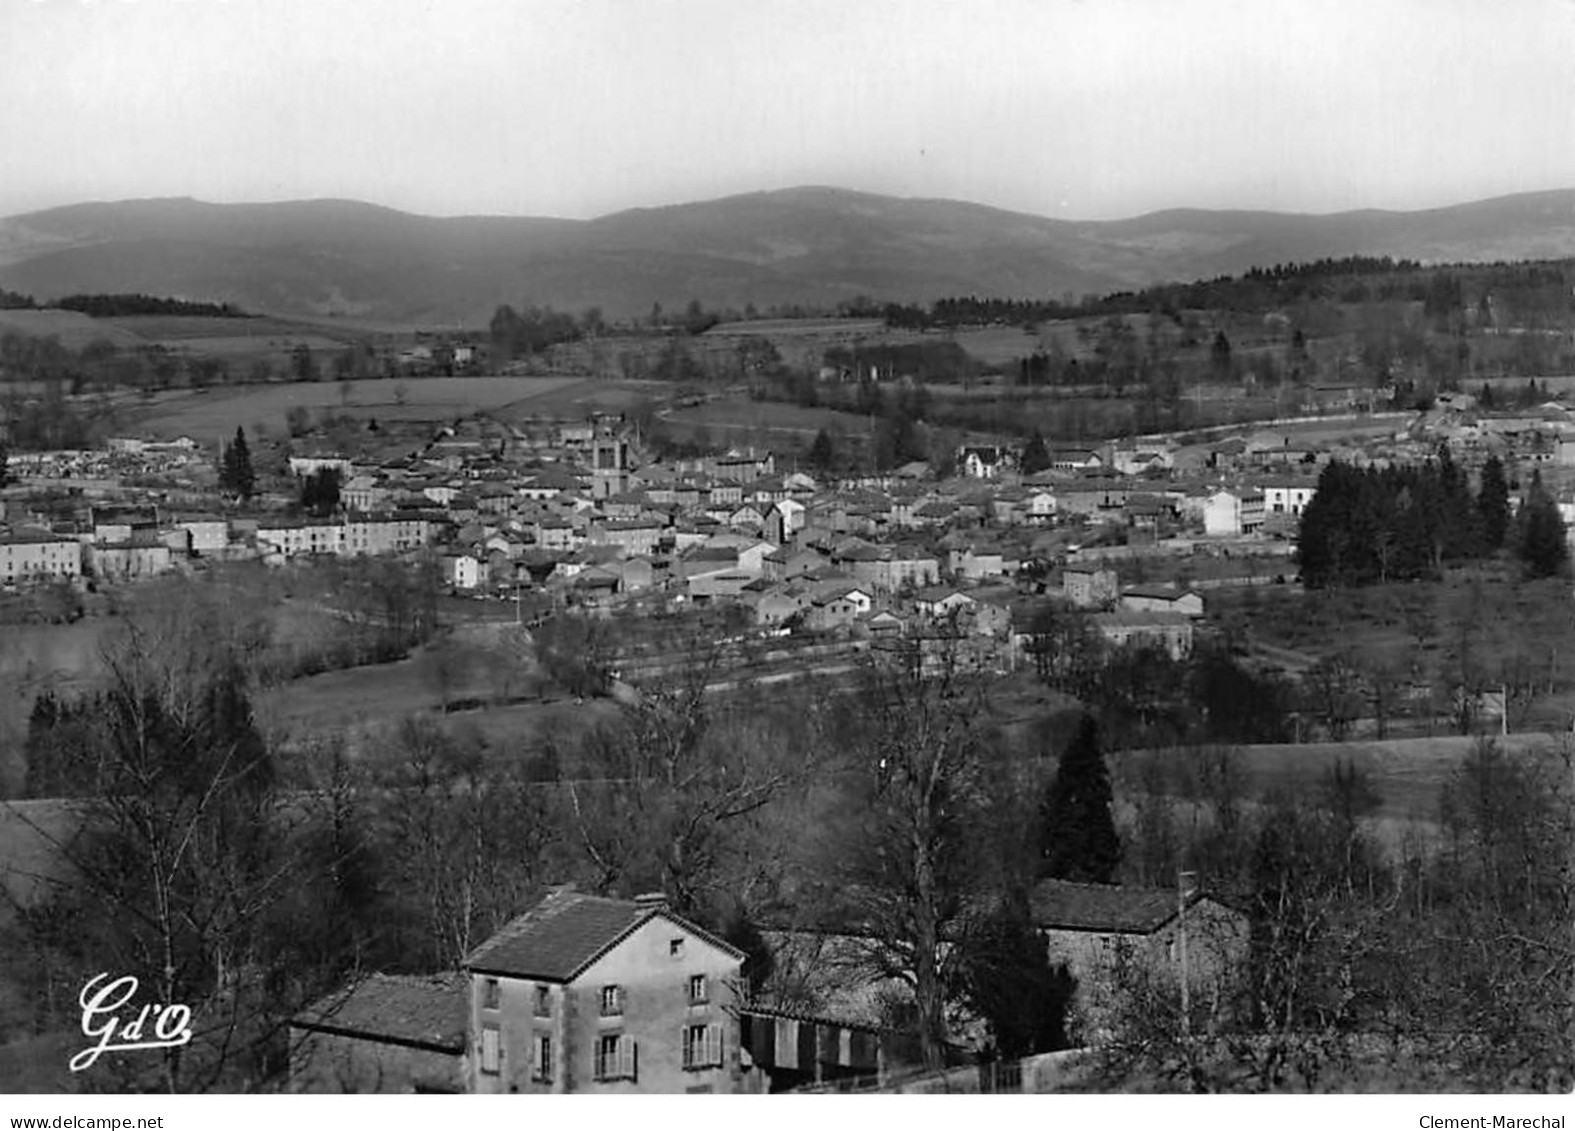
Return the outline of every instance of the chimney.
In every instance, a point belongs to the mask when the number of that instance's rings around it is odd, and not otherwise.
[[[639,894],[635,898],[634,902],[643,908],[658,908],[665,909],[668,905],[668,898],[665,892],[657,891]]]

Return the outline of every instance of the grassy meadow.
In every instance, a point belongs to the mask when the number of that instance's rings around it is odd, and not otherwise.
[[[131,426],[168,438],[185,435],[207,443],[230,437],[238,425],[253,433],[260,425],[270,431],[282,431],[288,410],[301,407],[315,414],[325,409],[359,418],[430,421],[455,419],[480,411],[517,410],[521,405],[583,383],[580,379],[565,377],[432,377],[352,381],[343,389],[338,381],[230,386],[171,393],[140,410],[133,408]]]

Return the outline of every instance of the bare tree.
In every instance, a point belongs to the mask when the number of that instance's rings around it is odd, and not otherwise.
[[[943,1065],[948,1032],[946,1013],[948,972],[943,944],[961,928],[979,872],[989,807],[982,684],[959,674],[944,662],[933,675],[913,670],[871,669],[856,701],[866,720],[849,736],[841,829],[829,839],[832,856],[825,864],[836,885],[825,897],[867,931],[867,949],[872,968],[882,976],[904,982],[912,991],[920,1050],[927,1067]]]
[[[580,768],[589,780],[568,785],[573,827],[601,890],[664,889],[681,912],[699,914],[721,894],[724,865],[745,825],[814,767],[809,752],[775,732],[776,716],[746,692],[722,704],[706,690],[717,677],[717,652],[706,649],[691,653],[668,680],[643,687],[638,704],[627,709],[618,721],[591,734],[579,749]]]
[[[266,985],[278,904],[288,888],[292,859],[275,801],[273,763],[252,722],[243,669],[200,605],[178,615],[132,619],[122,642],[104,659],[109,674],[95,726],[85,731],[71,761],[82,772],[79,833],[66,839],[47,834],[75,881],[28,920],[67,969],[115,971],[136,977],[150,999],[187,1005],[201,1022],[192,1045],[162,1050],[163,1086],[171,1091],[201,1090],[259,1069],[265,1048],[288,1015],[289,994]]]

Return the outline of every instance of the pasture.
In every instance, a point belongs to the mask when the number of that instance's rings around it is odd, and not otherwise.
[[[1441,791],[1480,739],[1473,736],[1448,736],[1351,742],[1239,746],[1232,749],[1238,799],[1250,810],[1276,799],[1296,801],[1318,797],[1336,764],[1344,761],[1363,773],[1376,798],[1376,806],[1362,818],[1367,830],[1392,852],[1407,846],[1424,849],[1435,843],[1439,833]],[[1135,801],[1149,786],[1145,762],[1185,757],[1181,751],[1126,751],[1107,754],[1118,805],[1118,819],[1130,829]],[[1566,775],[1572,740],[1568,733],[1524,732],[1494,738],[1502,751],[1541,761]],[[1172,783],[1165,792],[1186,811],[1204,800]]]
[[[147,340],[134,333],[74,311],[44,310],[0,310],[0,334],[9,332],[31,337],[55,337],[64,348],[79,350],[96,341],[107,341],[119,347],[130,348],[147,345]]]
[[[698,437],[720,445],[752,444],[758,447],[807,448],[822,427],[834,436],[867,436],[870,431],[870,419],[865,416],[824,408],[810,408],[792,404],[727,398],[663,414],[662,418],[676,433],[692,438]]]
[[[276,348],[288,348],[298,341],[307,341],[313,348],[342,349],[350,342],[366,336],[362,333],[342,332],[336,327],[271,317],[225,318],[173,314],[169,315],[132,315],[104,318],[96,321],[134,334],[141,339],[171,347],[185,346],[202,353],[199,342],[273,343]]]
[[[140,412],[132,409],[132,425],[168,439],[183,435],[209,443],[232,436],[237,425],[254,433],[260,424],[270,430],[282,429],[287,411],[299,407],[315,413],[325,409],[361,418],[422,420],[431,421],[462,418],[478,411],[507,409],[585,382],[571,377],[430,377],[359,380],[342,387],[335,381],[228,386],[172,393]]]

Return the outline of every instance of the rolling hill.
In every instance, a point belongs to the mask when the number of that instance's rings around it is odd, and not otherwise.
[[[829,304],[858,294],[912,302],[963,294],[1027,297],[1095,292],[1238,272],[1253,266],[1352,254],[1385,254],[1434,262],[1575,256],[1575,190],[1530,193],[1420,212],[1360,211],[1323,215],[1236,211],[1170,210],[1122,221],[1084,222],[1057,220],[956,201],[895,198],[819,186],[617,213],[587,221],[514,217],[434,218],[356,202],[326,200],[263,204],[218,204],[176,198],[80,204],[0,220],[0,286],[48,298],[72,292],[138,291],[198,300],[231,302],[249,310],[289,316],[336,316],[423,325],[483,325],[499,303],[549,305],[575,311],[594,305],[613,317],[646,312],[657,301],[670,308],[698,299],[708,306]]]

